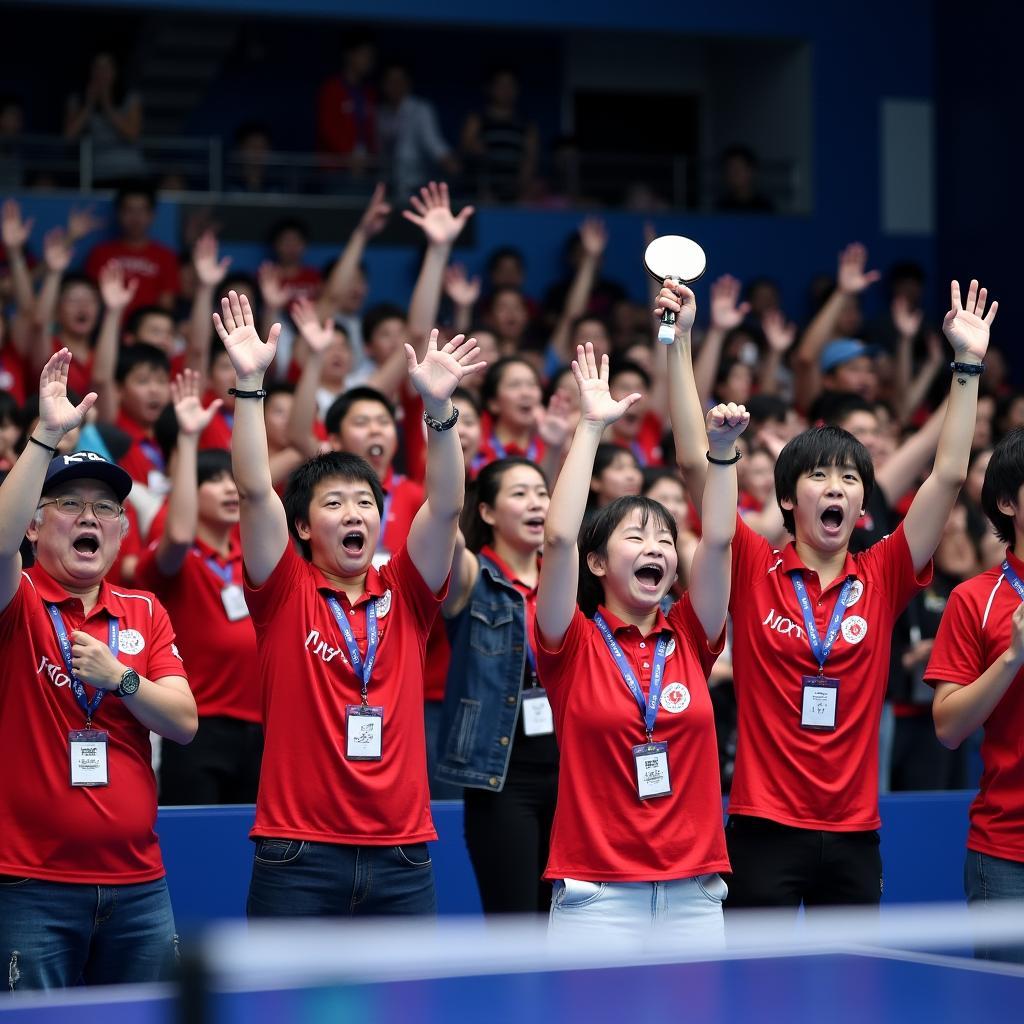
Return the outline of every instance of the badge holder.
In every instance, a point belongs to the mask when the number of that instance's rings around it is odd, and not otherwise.
[[[349,705],[346,709],[346,759],[356,761],[377,761],[382,760],[383,706]]]
[[[666,742],[649,742],[632,747],[632,751],[635,764],[638,796],[641,801],[672,794]]]
[[[549,700],[545,690],[537,684],[528,689],[524,690],[522,698],[522,718],[524,735],[528,737],[550,735],[554,733],[553,715]]]
[[[250,613],[246,603],[242,587],[237,584],[229,584],[221,590],[221,599],[229,622],[239,621],[249,617]]]
[[[802,703],[801,726],[806,729],[818,731],[834,731],[836,727],[839,679],[818,674],[817,676],[802,676]]]
[[[108,753],[108,732],[87,728],[69,731],[69,752],[70,782],[73,787],[103,787],[109,784],[107,751]]]

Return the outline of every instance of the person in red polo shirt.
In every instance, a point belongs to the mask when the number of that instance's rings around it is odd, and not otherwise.
[[[179,264],[177,254],[170,248],[148,237],[155,215],[156,193],[149,185],[136,184],[120,189],[115,200],[115,212],[121,234],[119,238],[97,244],[90,252],[86,262],[86,273],[97,282],[102,268],[111,261],[118,261],[128,282],[137,282],[134,295],[128,304],[127,314],[139,307],[157,305],[171,309],[180,290]]]
[[[592,516],[580,533],[593,461],[604,431],[641,398],[636,392],[616,402],[609,393],[607,355],[599,371],[592,344],[578,348],[573,370],[580,389],[581,418],[551,499],[545,528],[534,632],[538,676],[551,701],[560,755],[558,794],[545,877],[554,881],[549,930],[560,940],[610,934],[643,940],[654,934],[665,940],[702,938],[715,945],[724,939],[722,905],[727,889],[718,872],[728,871],[713,711],[706,680],[722,647],[730,589],[729,564],[736,501],[735,442],[750,418],[741,406],[719,406],[709,412],[707,422],[709,481],[704,498],[704,531],[694,559],[691,590],[665,615],[660,608],[677,575],[676,522],[664,507],[642,496],[621,497]]]
[[[893,533],[853,556],[849,541],[872,493],[874,474],[869,450],[841,427],[824,427],[803,432],[783,447],[775,466],[776,495],[787,531],[796,539],[780,552],[738,519],[733,560],[733,670],[738,709],[738,739],[727,836],[732,867],[730,907],[877,904],[881,899],[882,867],[879,848],[878,779],[879,725],[887,683],[893,625],[913,595],[930,581],[932,558],[967,472],[980,377],[997,303],[986,312],[987,292],[972,280],[964,305],[955,281],[943,329],[954,349],[952,389],[932,472],[919,489],[903,523]],[[666,281],[657,306],[677,312],[676,339],[669,354],[669,395],[688,410],[679,420],[692,423],[701,413],[690,361],[689,334],[696,306],[690,289]],[[702,460],[686,430],[675,429],[676,447],[690,486],[699,491]]]
[[[170,977],[177,956],[174,923],[156,833],[156,788],[150,764],[150,730],[185,745],[196,733],[197,713],[166,612],[151,594],[112,587],[105,578],[116,557],[125,526],[123,503],[133,483],[125,471],[92,452],[55,456],[61,437],[79,426],[97,396],[91,392],[76,408],[66,397],[71,354],[65,349],[51,357],[41,375],[39,420],[21,457],[0,487],[0,701],[0,741],[8,765],[9,783],[0,790],[0,955],[12,990],[161,980]],[[35,566],[23,572],[22,547],[26,537],[34,548]]]
[[[258,841],[247,909],[251,917],[434,913],[436,901],[426,841],[436,837],[430,815],[422,705],[426,641],[446,588],[464,495],[465,473],[450,396],[464,376],[482,368],[474,342],[458,336],[439,350],[434,330],[421,360],[407,347],[409,379],[423,400],[429,435],[426,501],[386,566],[373,568],[384,501],[379,479],[365,459],[335,451],[313,458],[292,474],[283,502],[273,490],[261,403],[263,378],[274,357],[280,325],[273,325],[266,344],[259,338],[247,300],[230,291],[214,321],[238,375],[232,461],[242,501],[241,522],[246,597],[256,631],[263,704],[265,750],[252,837]]]
[[[198,437],[220,406],[216,400],[204,410],[200,401],[200,375],[188,370],[171,385],[179,431],[166,516],[160,537],[142,554],[136,571],[135,584],[152,590],[163,601],[179,636],[181,650],[199,710],[201,726],[197,740],[187,747],[165,746],[160,763],[160,799],[162,804],[252,803],[256,799],[262,744],[255,634],[243,594],[241,549],[238,541],[239,495],[233,479],[229,451],[213,449],[198,451]]]
[[[995,447],[985,473],[981,505],[999,537],[1007,546],[1003,563],[955,587],[947,603],[924,677],[934,687],[933,714],[938,739],[952,750],[983,726],[981,753],[984,768],[978,794],[971,807],[964,876],[966,899],[972,905],[1024,898],[1024,763],[1020,754],[1024,715],[1024,476],[1024,427],[1011,430]],[[978,947],[978,956],[1024,963],[1024,947]]]

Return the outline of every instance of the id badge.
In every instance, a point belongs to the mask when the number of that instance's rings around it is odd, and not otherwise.
[[[346,758],[350,760],[382,760],[383,706],[348,705],[346,709]]]
[[[527,737],[553,734],[554,730],[552,710],[545,690],[539,686],[529,688],[523,692],[522,707],[522,718],[524,733]]]
[[[641,800],[672,794],[666,742],[651,742],[639,745],[632,748],[636,771],[638,795]]]
[[[91,729],[69,731],[70,782],[73,787],[97,787],[109,785],[107,755],[108,733],[104,731]]]
[[[236,584],[230,584],[221,589],[221,598],[228,620],[234,622],[249,617],[250,612],[246,604],[242,587]]]
[[[832,731],[836,728],[838,691],[839,679],[820,676],[802,676],[802,706],[801,727],[808,729],[826,731]]]

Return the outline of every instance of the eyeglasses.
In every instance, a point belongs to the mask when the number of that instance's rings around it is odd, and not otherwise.
[[[91,508],[94,515],[101,520],[117,520],[122,514],[125,508],[115,502],[104,499],[88,502],[76,497],[67,496],[41,502],[38,507],[42,508],[48,505],[53,505],[60,514],[76,518],[82,515],[87,508]]]

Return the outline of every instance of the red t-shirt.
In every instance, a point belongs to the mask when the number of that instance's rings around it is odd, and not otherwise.
[[[632,453],[641,467],[658,467],[664,465],[661,443],[664,432],[662,420],[656,413],[648,411],[643,417],[640,428],[633,441],[624,441],[612,436],[613,443],[618,444],[629,449]]]
[[[544,649],[538,628],[534,634],[540,682],[547,690],[553,711],[560,758],[558,793],[545,878],[620,882],[665,881],[729,869],[723,826],[718,754],[713,711],[706,680],[723,644],[710,645],[686,595],[646,637],[602,608],[601,612],[647,694],[649,690],[655,645],[661,630],[671,629],[675,643],[666,660],[662,706],[654,726],[654,741],[667,741],[672,794],[642,801],[638,798],[633,747],[646,739],[643,717],[594,622],[577,609],[558,651]],[[689,699],[671,704],[681,711],[665,711],[670,685],[680,683]]]
[[[481,417],[481,442],[478,454],[471,469],[475,475],[484,466],[503,457],[524,457],[539,465],[544,457],[546,448],[542,439],[535,435],[524,450],[513,443],[503,444],[498,440],[491,417],[485,412]]]
[[[131,245],[119,239],[97,244],[91,251],[86,262],[85,271],[93,280],[98,281],[100,272],[109,261],[116,260],[123,269],[126,282],[138,281],[135,295],[125,311],[125,317],[136,309],[146,306],[159,304],[163,295],[170,293],[176,296],[180,291],[180,282],[178,257],[172,249],[151,239],[140,245]]]
[[[124,506],[128,528],[123,538],[116,558],[109,572],[107,577],[110,582],[125,586],[131,586],[134,582],[134,570],[125,563],[137,558],[142,554],[143,546],[139,525],[138,515],[133,504],[129,501]]]
[[[242,554],[237,542],[233,539],[226,559],[197,538],[177,574],[166,576],[160,571],[156,557],[157,541],[149,546],[140,559],[136,573],[137,584],[153,591],[165,605],[178,635],[182,657],[189,670],[189,677],[200,716],[224,716],[249,722],[260,722],[259,683],[255,635],[251,618],[229,619],[221,594],[227,584],[243,585]]]
[[[983,771],[978,794],[971,806],[967,848],[989,855],[1024,863],[1024,763],[1020,739],[1024,729],[1024,671],[1019,672],[985,723],[981,752]],[[1001,569],[997,566],[955,587],[946,605],[924,677],[932,685],[942,682],[970,685],[1007,651],[1010,641],[1012,617],[1021,600],[1004,578]],[[1008,549],[1006,557],[1017,574],[1024,579],[1024,563]]]
[[[878,829],[878,731],[889,671],[890,648],[894,624],[912,596],[931,580],[931,564],[916,575],[902,526],[860,554],[847,556],[843,572],[822,591],[816,573],[804,567],[792,542],[781,553],[737,517],[732,563],[733,670],[738,709],[738,741],[729,812],[766,818],[789,826],[834,831]],[[822,638],[847,574],[857,578],[848,598],[848,611],[825,667],[825,676],[839,678],[837,724],[834,731],[802,729],[802,676],[818,674],[789,572],[800,569]]]
[[[222,407],[213,418],[201,434],[198,446],[199,450],[222,449],[230,451],[234,417],[233,410],[229,410]],[[207,393],[203,400],[204,407],[208,407],[214,397],[211,393]]]
[[[301,297],[312,299],[316,299],[322,289],[323,281],[321,273],[313,267],[301,266],[293,269],[286,269],[278,267],[281,283],[287,294],[286,308],[290,308],[291,303]]]
[[[92,390],[92,376],[94,361],[94,353],[90,352],[88,358],[84,360],[73,358],[69,367],[67,387],[81,399]],[[63,342],[59,336],[54,336],[52,340],[52,353],[55,354],[65,347]]]
[[[396,474],[390,466],[381,484],[385,492],[384,516],[381,523],[381,532],[377,560],[382,562],[386,558],[388,553],[398,550],[404,544],[416,514],[425,501],[425,492],[422,485],[404,476]]]
[[[8,392],[19,405],[23,405],[26,397],[25,386],[26,369],[25,361],[12,346],[0,347],[0,390]]]
[[[57,603],[69,634],[78,628],[107,643],[109,617],[119,619],[119,661],[150,680],[187,675],[175,647],[171,623],[163,607],[149,594],[102,584],[97,605],[85,618],[79,598],[69,596],[38,563],[21,577],[20,587],[0,618],[0,748],[5,752],[6,780],[0,791],[0,873],[60,882],[105,885],[141,883],[163,877],[164,870],[154,826],[158,807],[148,731],[115,695],[107,694],[93,716],[93,727],[108,732],[108,787],[71,787],[70,782],[68,731],[85,728],[85,716],[75,699],[46,603]]]
[[[370,567],[365,593],[354,606],[289,545],[267,581],[257,589],[246,583],[245,593],[255,627],[262,694],[265,747],[252,837],[275,837],[342,844],[399,845],[436,839],[430,811],[423,709],[423,671],[427,637],[447,587],[433,595],[403,546],[380,571]],[[366,603],[377,600],[380,641],[368,695],[369,704],[384,706],[382,761],[346,760],[346,705],[359,704],[361,683],[350,666],[343,638],[325,598],[333,593],[347,615],[361,653],[366,651]]]
[[[503,576],[516,590],[524,599],[524,608],[526,635],[527,642],[532,646],[535,629],[537,594],[538,588],[536,584],[532,586],[517,578],[514,572],[500,557],[490,545],[484,545],[480,551],[480,555],[487,558],[497,566]]]
[[[134,481],[157,489],[166,488],[166,463],[161,449],[154,439],[152,432],[143,426],[122,410],[117,417],[116,426],[127,434],[131,439],[131,444],[119,461],[119,465],[128,472]]]

